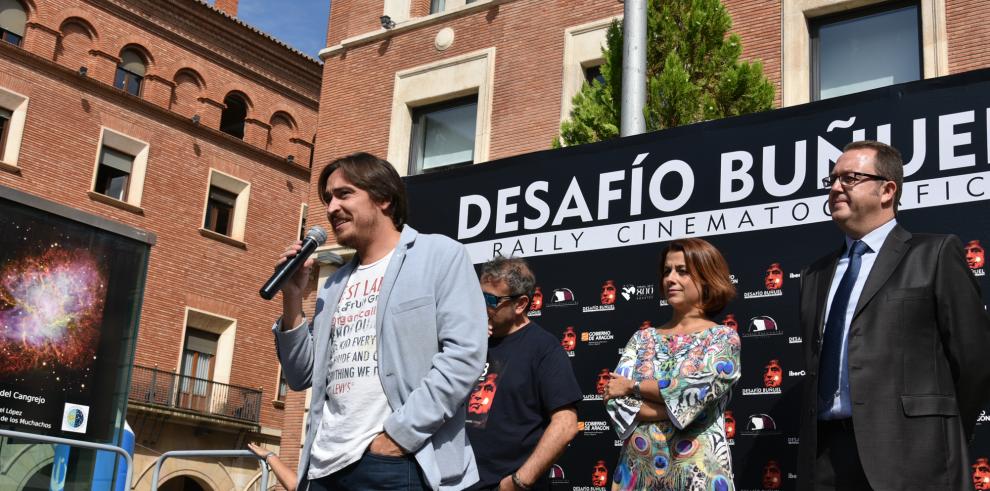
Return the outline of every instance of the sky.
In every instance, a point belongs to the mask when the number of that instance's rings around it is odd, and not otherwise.
[[[270,35],[312,57],[318,59],[318,52],[326,46],[326,34],[331,0],[240,0],[238,6],[238,19]],[[208,0],[208,3],[213,4],[215,0]]]

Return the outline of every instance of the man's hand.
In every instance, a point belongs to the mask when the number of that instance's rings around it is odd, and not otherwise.
[[[606,387],[602,398],[607,401],[607,400],[626,396],[632,393],[634,384],[633,380],[616,374],[613,372],[609,374],[610,379]]]
[[[387,433],[383,432],[377,435],[372,441],[368,448],[369,453],[382,456],[400,457],[406,455],[406,453]]]

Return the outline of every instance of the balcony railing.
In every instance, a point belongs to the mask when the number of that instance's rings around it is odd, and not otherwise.
[[[183,409],[214,416],[220,416],[255,423],[259,422],[262,393],[260,390],[219,383],[210,380],[186,376],[163,370],[135,365],[132,376],[129,400],[134,402],[172,408]]]

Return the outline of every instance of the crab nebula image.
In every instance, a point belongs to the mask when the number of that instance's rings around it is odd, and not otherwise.
[[[94,361],[100,334],[106,290],[105,272],[90,254],[83,250],[68,251],[53,244],[43,252],[36,255],[9,260],[0,269],[0,374],[19,374],[29,371],[44,370],[56,375],[62,371],[87,372]]]

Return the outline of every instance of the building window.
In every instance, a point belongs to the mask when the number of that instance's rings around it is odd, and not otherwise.
[[[117,67],[114,85],[117,88],[123,90],[132,95],[139,96],[140,94],[142,82],[146,72],[146,66],[143,58],[135,49],[126,49],[121,52],[121,62]]]
[[[209,192],[204,228],[227,236],[231,236],[231,231],[237,196],[236,194],[211,185]]]
[[[8,132],[11,125],[11,120],[13,115],[12,111],[0,107],[0,161],[2,161],[4,156]]]
[[[203,222],[203,230],[222,235],[238,241],[243,241],[245,228],[250,187],[249,183],[215,170],[211,170],[210,178]]]
[[[923,55],[921,47],[921,19],[917,2],[899,2],[892,5],[886,4],[880,8],[871,8],[814,19],[810,26],[812,57],[812,96],[814,100],[826,99],[894,84],[919,80],[923,75]]]
[[[134,156],[105,146],[101,149],[94,191],[121,201],[127,201],[127,195],[130,177],[134,162]]]
[[[247,114],[247,104],[245,100],[237,94],[231,93],[226,96],[224,100],[225,107],[221,114],[220,130],[225,133],[229,134],[243,140],[244,136],[245,121]]]
[[[219,336],[209,332],[187,327],[183,350],[182,366],[180,371],[181,375],[179,407],[202,411],[206,411],[209,407],[210,391],[213,386],[210,382],[214,376],[215,360]]]
[[[443,11],[445,6],[445,0],[431,0],[430,5],[430,12],[431,14]]]
[[[598,81],[600,85],[605,85],[605,80],[603,74],[602,76],[601,67],[603,65],[592,65],[584,68],[584,72],[585,82],[592,86],[595,81]]]
[[[478,99],[476,94],[468,97],[422,107],[415,109],[413,113],[410,154],[411,158],[409,174],[417,174],[448,167],[473,163],[474,155]]]
[[[0,39],[5,42],[18,46],[20,46],[24,36],[27,17],[26,10],[22,4],[16,0],[0,0]]]
[[[276,400],[284,402],[285,400],[288,389],[287,383],[285,379],[284,374],[281,369],[280,372],[277,392],[277,396]]]

